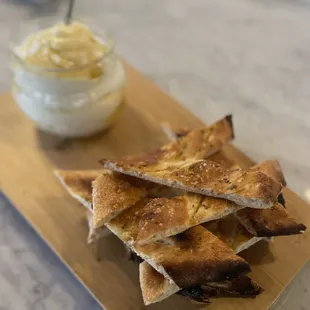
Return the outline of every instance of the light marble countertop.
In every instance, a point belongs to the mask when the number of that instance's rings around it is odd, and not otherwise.
[[[114,33],[119,53],[202,119],[210,123],[225,114],[231,113],[235,114],[236,134],[235,144],[257,162],[271,157],[279,159],[291,188],[302,196],[310,185],[310,0],[269,1],[265,0],[193,0],[160,0],[154,1],[132,0],[91,0],[87,1],[77,0],[77,15],[95,18],[97,23],[108,27]],[[100,307],[9,204],[5,198],[0,195],[0,310],[57,310],[101,309]],[[61,1],[51,0],[49,5],[43,7],[28,4],[36,0],[2,1],[0,13],[0,54],[2,61],[0,65],[0,90],[4,92],[10,85],[10,76],[7,61],[7,44],[11,36],[18,28],[18,20],[25,20],[44,14],[54,14],[61,9]],[[310,265],[308,263],[273,309],[308,309],[310,301],[308,289],[310,278]]]

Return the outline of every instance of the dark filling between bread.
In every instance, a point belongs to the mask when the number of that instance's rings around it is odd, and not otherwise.
[[[285,207],[285,201],[284,197],[282,193],[280,193],[277,199],[279,203]]]
[[[252,281],[249,277],[245,276],[241,276],[231,281],[225,281],[217,283],[208,283],[188,288],[183,289],[177,293],[197,302],[204,303],[210,303],[209,298],[220,297],[235,297],[254,298],[262,292],[262,289]]]
[[[198,285],[180,290],[177,294],[184,296],[196,302],[206,304],[210,303],[209,298],[214,297],[236,297],[253,298],[260,294],[262,290],[259,286],[252,282],[252,280],[246,276],[241,276],[233,280],[229,280],[217,283],[215,282]],[[127,247],[126,246],[126,250],[129,260],[137,264],[138,264],[144,261],[141,258]]]

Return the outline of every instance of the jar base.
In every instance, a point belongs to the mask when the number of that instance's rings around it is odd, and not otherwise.
[[[80,139],[92,137],[98,135],[99,135],[109,130],[114,124],[115,123],[111,123],[103,126],[102,127],[90,132],[76,133],[78,132],[72,133],[66,133],[60,132],[62,133],[37,125],[35,125],[36,129],[41,132],[55,137],[66,139],[75,139],[82,138]]]

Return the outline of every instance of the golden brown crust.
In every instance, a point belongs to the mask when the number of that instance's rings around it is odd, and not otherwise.
[[[139,232],[139,221],[143,213],[143,209],[148,203],[152,199],[148,198],[144,198],[139,200],[136,204],[127,210],[117,216],[107,223],[108,227],[114,228],[112,230],[124,243],[129,244],[133,244],[136,239]]]
[[[233,203],[226,200],[202,196],[194,194],[188,194],[181,197],[176,197],[172,199],[160,199],[149,202],[148,207],[149,207],[140,219],[139,224],[139,233],[135,241],[142,245],[147,243],[156,241],[183,232],[188,229],[199,224],[220,218],[221,218],[242,208]]]
[[[217,126],[218,127],[214,129],[220,134],[221,136],[229,134],[229,137],[230,135],[232,140],[234,137],[232,115],[228,115],[221,120],[220,120],[216,123],[210,126],[211,127],[215,127],[216,124]],[[175,130],[172,130],[172,129],[168,123],[162,123],[161,125],[164,132],[171,141],[181,138],[189,134],[192,130],[191,130],[187,127],[182,127]],[[214,135],[217,133],[213,133]]]
[[[195,211],[197,206],[193,200],[192,204],[187,196],[183,196],[170,199],[164,198],[154,199],[149,202],[139,222],[139,232],[136,241],[141,244],[159,240],[169,236],[177,234],[186,230],[190,225],[190,220],[192,215]]]
[[[96,179],[93,183],[93,214],[94,212],[93,225],[95,229],[102,226],[125,210],[135,205],[140,200],[147,195],[147,189],[143,186],[145,182],[137,181],[136,179],[114,173],[110,174],[103,174]]]
[[[242,258],[238,256],[226,245],[216,237],[201,226],[196,226],[179,235],[171,238],[173,244],[160,242],[148,244],[143,246],[136,245],[134,249],[137,253],[154,267],[157,266],[162,266],[165,271],[179,287],[186,287],[193,286],[198,284],[212,281],[216,282],[230,278],[234,278],[250,271],[250,267]]]
[[[237,254],[247,249],[258,242],[262,240],[269,241],[269,239],[261,237],[257,237],[248,232],[246,228],[238,221],[238,225],[237,225],[235,237],[231,248],[233,249],[236,254]]]
[[[225,199],[221,199],[205,196],[201,196],[201,201],[199,207],[193,217],[191,221],[193,226],[211,221],[211,220],[215,220],[227,217],[230,214],[234,213],[243,208],[235,203]]]
[[[260,164],[253,167],[252,169],[256,169],[260,171],[266,175],[271,178],[275,181],[279,183],[284,187],[286,186],[286,181],[282,171],[282,169],[278,161],[276,160],[266,160]]]
[[[256,170],[260,171],[266,175],[282,185],[284,187],[287,185],[280,165],[278,161],[276,160],[266,160],[260,164],[253,167],[252,169],[256,169]],[[285,200],[282,192],[278,195],[277,200],[278,202],[285,206]]]
[[[110,171],[104,170],[56,170],[55,173],[61,182],[72,196],[82,203],[85,206],[90,209],[92,204],[92,182],[99,176],[104,173],[110,173]]]
[[[242,251],[263,239],[256,237],[247,230],[239,221],[233,213],[223,218],[203,224],[203,228],[204,227],[211,232],[232,249],[236,254]]]
[[[224,168],[220,165],[209,161],[199,161],[184,167],[180,167],[171,173],[163,174],[164,178],[175,182],[184,189],[205,195],[231,200],[240,205],[255,208],[267,208],[272,206],[281,190],[281,185],[275,182],[270,178],[258,171],[253,171],[249,169],[245,170],[238,169],[234,170]]]
[[[190,198],[188,194],[183,196],[175,197],[170,199],[166,198],[145,199],[139,202],[133,207],[129,209],[110,222],[112,225],[121,226],[124,230],[122,237],[125,242],[137,243],[144,244],[150,242],[159,240],[164,238],[184,231],[190,227],[190,220],[199,205],[200,197],[194,197]]]
[[[249,232],[256,236],[261,237],[266,237],[297,234],[303,233],[306,229],[306,226],[301,223],[296,222],[295,220],[289,217],[288,213],[284,207],[277,202],[272,208],[265,210],[258,210],[247,208],[241,210],[236,213],[236,215],[239,220],[246,228]]]
[[[158,302],[174,294],[179,290],[178,286],[174,283],[166,279],[163,275],[159,273],[152,267],[146,262],[142,262],[139,266],[139,271],[140,285],[142,293],[143,299],[146,306],[152,303]]]
[[[230,115],[207,127],[200,129],[195,129],[186,134],[186,135],[175,141],[170,142],[159,149],[147,153],[136,155],[128,156],[121,161],[127,166],[147,167],[149,171],[156,171],[158,168],[165,169],[171,164],[191,158],[192,159],[199,158],[205,158],[218,151],[219,151],[222,146],[233,138],[233,129]]]
[[[234,137],[232,121],[232,116],[226,116],[226,117],[207,127],[200,129],[195,129],[190,131],[185,135],[179,138],[179,139],[164,146],[160,150],[163,152],[160,161],[177,161],[189,159],[201,158],[205,158],[211,155],[220,150],[223,145],[229,141]]]
[[[146,197],[159,197],[163,196],[172,197],[181,193],[173,189],[165,186],[160,185],[141,179],[117,173],[111,173],[108,175],[103,175],[97,178],[93,184],[93,201],[94,223],[95,228],[99,227],[118,216],[125,211],[136,205],[141,200]],[[144,208],[143,202],[138,205]],[[130,215],[124,215],[128,218]]]
[[[242,208],[233,203],[223,199],[219,199],[193,194],[187,194],[182,196],[178,196],[173,198],[165,198],[145,199],[139,202],[134,206],[125,211],[116,218],[112,220],[112,224],[123,227],[125,231],[123,237],[127,242],[136,243],[142,245],[169,237],[180,233],[192,227],[202,223],[220,218],[237,211]]]
[[[232,214],[221,219],[202,224],[202,226],[219,238],[222,241],[235,251],[234,246],[235,239],[238,232],[238,226],[242,226],[235,216]],[[247,235],[250,237],[254,236],[252,235],[246,231]]]
[[[170,166],[166,169],[162,170],[162,164],[159,164],[157,171],[150,171],[145,167],[142,168],[131,164],[127,165],[123,160],[115,160],[109,161],[105,160],[105,168],[117,171],[161,184],[178,188],[191,192],[213,197],[228,199],[242,206],[256,208],[269,208],[275,203],[278,196],[281,191],[282,186],[261,172],[254,169],[248,169],[244,170],[238,169],[228,169],[216,163],[204,160],[200,160],[194,161],[190,160],[176,163],[174,167]]]

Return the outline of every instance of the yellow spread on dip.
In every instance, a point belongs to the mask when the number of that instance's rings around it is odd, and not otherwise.
[[[57,76],[61,77],[88,78],[97,78],[103,74],[103,69],[102,64],[99,60],[104,56],[106,49],[103,43],[99,41],[87,26],[78,22],[74,22],[68,25],[61,23],[55,25],[49,28],[42,30],[27,37],[21,45],[16,48],[16,54],[26,63],[33,66],[46,69],[50,69],[56,72]]]

